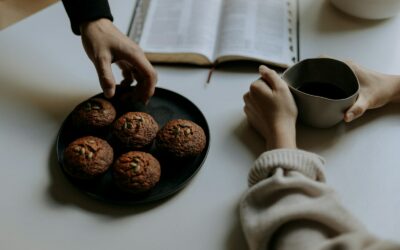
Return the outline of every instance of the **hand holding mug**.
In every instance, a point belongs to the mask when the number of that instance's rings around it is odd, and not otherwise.
[[[297,108],[295,102],[286,82],[274,71],[264,66],[260,66],[259,71],[262,78],[251,84],[250,89],[244,96],[244,100],[245,104],[244,111],[250,124],[262,135],[266,142],[266,149],[269,150],[276,148],[296,148],[296,128]]]

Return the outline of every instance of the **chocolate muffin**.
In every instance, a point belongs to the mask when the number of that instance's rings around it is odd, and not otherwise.
[[[141,112],[128,112],[123,115],[117,119],[114,123],[113,128],[113,136],[118,140],[120,144],[126,148],[133,149],[140,149],[150,145],[156,136],[159,128],[158,124],[151,115]]]
[[[201,153],[205,147],[207,139],[203,130],[200,126],[193,122],[188,120],[179,119],[175,120],[172,120],[166,123],[161,130],[157,133],[156,144],[157,148],[162,152],[166,153],[169,155],[179,158],[190,157],[195,156]]]
[[[111,146],[104,140],[96,137],[90,136],[79,138],[72,142],[68,145],[64,152],[64,162],[63,166],[66,173],[72,177],[76,179],[87,180],[101,175],[107,171],[113,161],[113,150]]]
[[[101,130],[107,127],[112,124],[116,117],[116,111],[112,104],[108,101],[104,99],[100,98],[92,98],[82,103],[75,108],[72,113],[72,119],[73,123],[77,128],[87,130]]]
[[[117,159],[113,165],[113,177],[116,184],[121,190],[126,191],[132,193],[137,193],[146,191],[151,189],[159,182],[161,173],[161,168],[159,163],[157,159],[150,154],[145,152],[135,151],[131,151],[122,155]]]

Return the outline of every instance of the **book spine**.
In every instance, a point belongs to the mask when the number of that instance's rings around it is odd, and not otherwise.
[[[130,29],[129,27],[128,35],[132,40],[139,44],[142,34],[146,17],[150,2],[150,0],[137,0],[133,14]]]
[[[287,4],[288,30],[289,50],[291,54],[291,59],[293,63],[295,63],[299,61],[299,57],[298,52],[299,51],[298,40],[298,0],[287,0],[286,3]]]

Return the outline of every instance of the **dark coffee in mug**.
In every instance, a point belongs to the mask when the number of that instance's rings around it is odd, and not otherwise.
[[[323,97],[331,99],[343,99],[348,97],[348,96],[345,90],[334,84],[325,82],[305,82],[301,84],[300,84],[298,88],[297,89],[302,92],[312,95]]]

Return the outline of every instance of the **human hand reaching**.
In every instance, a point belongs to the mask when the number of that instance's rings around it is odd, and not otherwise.
[[[88,56],[95,66],[104,95],[108,98],[114,97],[116,84],[111,67],[111,63],[117,63],[121,69],[124,79],[121,84],[126,86],[131,84],[135,80],[137,80],[136,91],[138,100],[146,103],[154,93],[155,86],[157,82],[157,75],[155,70],[147,59],[139,46],[116,28],[110,20],[106,19],[99,19],[94,21],[81,24],[80,28],[83,46]]]
[[[350,122],[364,114],[366,110],[378,108],[383,106],[391,102],[400,102],[400,76],[390,75],[377,72],[362,67],[352,62],[347,61],[346,63],[352,68],[356,75],[358,79],[360,84],[360,88],[359,95],[357,100],[346,112],[343,119],[347,122]]]
[[[296,148],[296,131],[297,107],[286,82],[280,78],[276,72],[264,66],[260,66],[259,71],[262,78],[251,84],[249,92],[248,92],[243,96],[245,104],[244,111],[250,124],[265,138],[267,151],[276,148]]]

